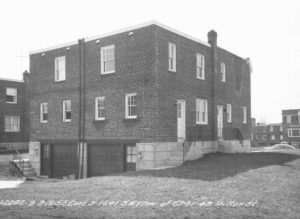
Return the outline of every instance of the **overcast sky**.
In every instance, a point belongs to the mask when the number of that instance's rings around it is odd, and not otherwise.
[[[212,29],[216,30],[218,34],[218,45],[242,57],[251,57],[253,69],[252,78],[252,116],[258,121],[265,121],[269,123],[281,122],[281,109],[300,108],[300,0],[268,1],[259,0],[255,1],[232,0],[220,1],[213,0],[207,1],[198,0],[192,1],[187,0],[175,1],[164,0],[134,1],[129,0],[123,1],[105,0],[92,1],[88,0],[80,1],[65,1],[61,0],[41,1],[30,0],[22,1],[0,1],[0,26],[1,30],[0,39],[1,44],[0,55],[0,78],[22,79],[22,72],[29,69],[29,52],[59,44],[75,41],[80,38],[94,36],[152,20],[155,20],[194,37],[207,41],[207,32]],[[20,59],[23,50],[24,58]]]

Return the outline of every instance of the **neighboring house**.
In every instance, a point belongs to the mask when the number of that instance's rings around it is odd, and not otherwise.
[[[289,142],[287,143],[295,147],[300,148],[300,109],[289,109],[287,110],[282,110],[282,118],[284,137],[284,141]]]
[[[30,56],[30,104],[31,108],[30,159],[38,174],[59,178],[70,175],[74,175],[79,178],[109,174],[115,172],[157,168],[180,165],[183,161],[197,159],[207,153],[219,151],[224,152],[246,152],[250,151],[251,119],[251,107],[250,88],[251,64],[249,59],[241,58],[217,46],[217,33],[213,31],[208,32],[208,44],[157,22],[148,23],[107,34],[32,52]]]
[[[258,146],[267,146],[277,144],[284,141],[283,128],[281,123],[268,124],[257,123],[254,132],[255,145]]]
[[[9,79],[0,79],[0,151],[10,151],[16,149],[28,150],[29,134],[29,130],[28,126],[29,123],[26,111],[27,91],[26,86],[27,82],[28,73],[24,73],[24,81],[21,81]]]

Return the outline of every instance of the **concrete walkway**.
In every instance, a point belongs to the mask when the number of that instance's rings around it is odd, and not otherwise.
[[[15,188],[17,187],[25,181],[23,180],[19,180],[17,181],[0,181],[0,189]]]

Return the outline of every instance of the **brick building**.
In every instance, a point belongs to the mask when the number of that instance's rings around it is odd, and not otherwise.
[[[254,131],[254,145],[257,146],[268,146],[276,144],[280,144],[279,143],[284,141],[283,128],[282,124],[281,123],[265,124],[259,123],[255,126]]]
[[[300,148],[300,109],[289,109],[287,110],[282,110],[282,118],[283,124],[284,140],[289,144],[297,148]]]
[[[28,124],[29,124],[28,117],[26,111],[27,92],[26,85],[27,81],[28,73],[24,73],[24,81],[13,80],[9,79],[0,79],[0,151],[10,151],[14,149],[23,149],[28,150],[29,135],[29,131]]]
[[[251,122],[250,76],[251,70],[250,60],[241,58],[217,46],[217,33],[213,31],[208,32],[208,44],[155,21],[107,34],[49,48],[31,52],[30,57],[30,110],[31,114],[30,159],[38,174],[59,178],[68,175],[79,177],[102,175],[109,173],[180,165],[185,160],[197,159],[207,153],[218,151],[227,152],[248,152],[250,148]]]

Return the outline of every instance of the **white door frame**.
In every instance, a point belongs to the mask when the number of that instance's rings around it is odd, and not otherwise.
[[[177,100],[177,141],[179,142],[183,142],[185,140],[186,136],[186,107],[185,100]]]
[[[218,139],[223,139],[223,106],[221,105],[217,105],[217,135]]]

